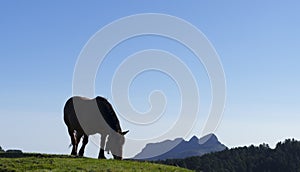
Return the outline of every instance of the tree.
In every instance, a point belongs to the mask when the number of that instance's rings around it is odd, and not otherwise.
[[[5,152],[0,145],[0,153],[3,152]]]

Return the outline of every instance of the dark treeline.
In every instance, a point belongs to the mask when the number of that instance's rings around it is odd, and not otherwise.
[[[288,139],[283,142],[277,143],[276,148],[272,149],[266,144],[262,144],[258,146],[240,147],[231,149],[227,149],[223,151],[207,154],[200,157],[191,157],[183,159],[171,159],[163,161],[158,161],[158,163],[166,164],[171,165],[178,166],[198,171],[211,172],[245,172],[243,171],[252,172],[300,172],[300,142],[293,139]]]

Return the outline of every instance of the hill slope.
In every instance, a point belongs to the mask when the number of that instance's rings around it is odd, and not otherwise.
[[[122,160],[124,161],[112,160],[102,160],[87,158],[77,158],[69,156],[63,155],[55,155],[33,154],[25,154],[25,156],[14,158],[0,158],[0,171],[104,171],[108,171],[112,172],[116,171],[120,172],[125,171],[174,171],[183,172],[188,170],[181,168],[171,166],[155,164],[146,162],[140,162],[130,161]]]
[[[213,134],[209,134],[199,139],[195,136],[194,136],[188,141],[183,140],[182,138],[178,138],[172,141],[169,140],[157,143],[155,143],[147,144],[145,148],[138,154],[132,159],[138,159],[154,161],[157,160],[176,159],[180,159],[193,156],[199,156],[203,155],[207,153],[215,152],[224,150],[226,147],[218,141],[217,137]],[[169,148],[170,150],[166,152]]]

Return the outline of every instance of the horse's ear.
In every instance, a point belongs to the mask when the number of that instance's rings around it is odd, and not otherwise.
[[[120,134],[123,135],[123,136],[129,132],[129,130],[125,131]]]

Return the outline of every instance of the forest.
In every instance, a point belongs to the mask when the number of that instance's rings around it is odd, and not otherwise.
[[[225,149],[224,151],[207,154],[200,157],[191,157],[183,159],[170,159],[163,161],[156,161],[159,163],[183,167],[189,169],[198,171],[211,172],[245,172],[243,171],[251,172],[283,172],[281,171],[290,172],[300,172],[300,142],[293,139],[287,139],[283,142],[276,143],[276,148],[272,149],[266,144],[262,144],[258,146],[252,146],[254,145],[229,149]]]

